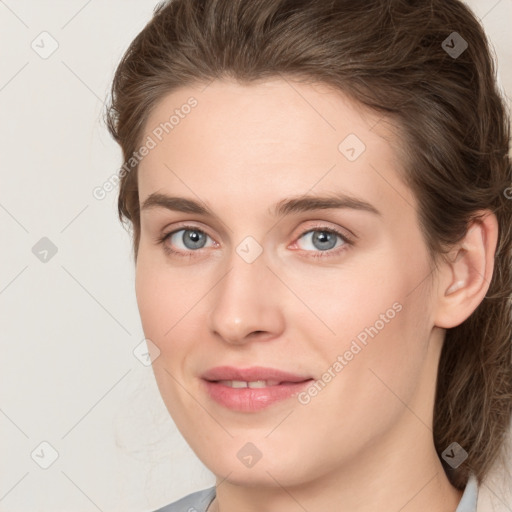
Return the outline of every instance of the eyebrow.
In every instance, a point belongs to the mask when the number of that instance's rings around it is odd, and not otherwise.
[[[283,217],[291,214],[311,211],[323,209],[350,209],[369,212],[376,215],[382,216],[382,213],[371,204],[359,198],[341,193],[337,193],[326,196],[300,196],[282,200],[275,204],[273,208],[268,210],[272,216]],[[141,211],[159,207],[177,212],[190,213],[213,217],[218,217],[207,206],[197,201],[181,197],[171,196],[159,193],[152,193],[146,198],[141,207]]]

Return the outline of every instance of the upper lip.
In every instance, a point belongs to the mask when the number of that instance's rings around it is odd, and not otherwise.
[[[311,377],[294,374],[273,368],[256,366],[248,368],[240,368],[228,366],[219,366],[210,369],[202,374],[202,378],[209,381],[233,380],[250,382],[272,380],[280,382],[300,382],[311,379]]]

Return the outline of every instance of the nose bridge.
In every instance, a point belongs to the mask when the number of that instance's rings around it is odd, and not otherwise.
[[[244,343],[249,335],[255,331],[275,333],[282,327],[282,321],[279,303],[276,279],[272,272],[267,268],[267,259],[260,244],[249,236],[233,248],[229,261],[227,273],[215,288],[212,308],[210,312],[210,329],[226,341],[233,343]]]

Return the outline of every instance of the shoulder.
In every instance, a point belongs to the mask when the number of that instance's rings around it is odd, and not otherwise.
[[[205,512],[207,508],[214,498],[215,496],[215,486],[195,492],[184,497],[179,500],[174,502],[159,509],[153,512]]]

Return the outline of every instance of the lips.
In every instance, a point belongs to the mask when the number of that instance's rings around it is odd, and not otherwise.
[[[296,383],[310,380],[312,376],[294,374],[273,368],[255,366],[247,369],[225,366],[219,366],[206,371],[201,377],[205,380],[212,382],[225,381],[240,381],[249,382],[266,381],[274,385],[284,383]]]
[[[247,369],[224,366],[210,369],[202,375],[203,388],[209,398],[228,409],[240,412],[257,412],[279,402],[292,398],[309,385],[313,378],[307,376],[295,374],[272,368],[258,367],[247,368]]]

